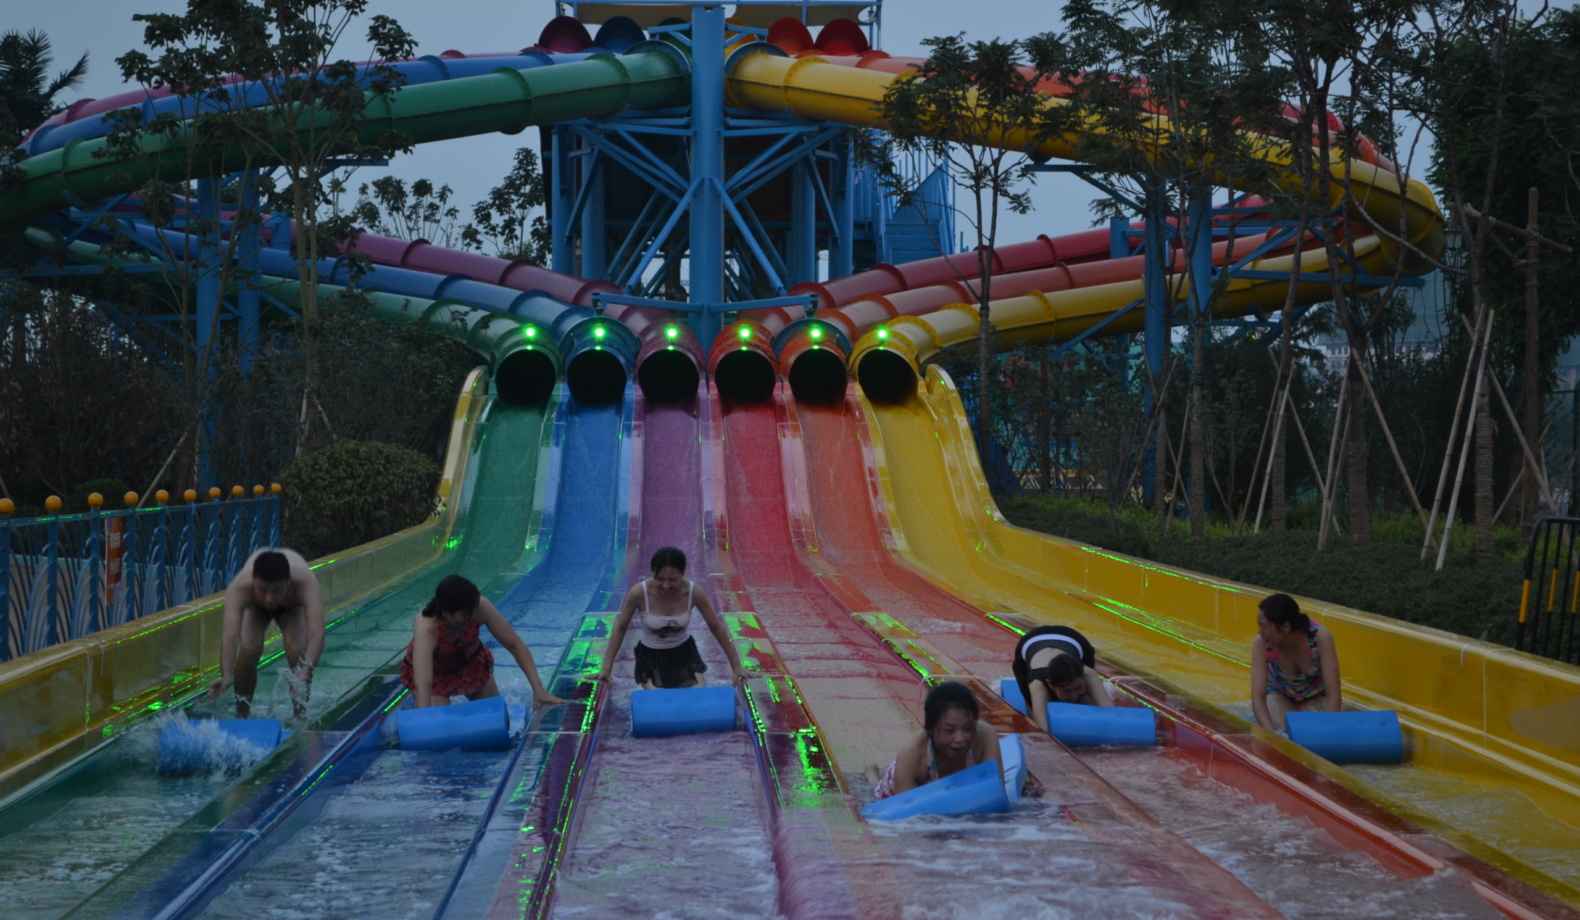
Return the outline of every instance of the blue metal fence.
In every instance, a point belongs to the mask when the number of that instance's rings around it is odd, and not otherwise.
[[[216,488],[203,503],[189,490],[185,503],[170,505],[161,491],[160,505],[141,509],[15,519],[0,516],[0,662],[84,636],[220,590],[255,547],[279,545],[281,519],[278,486],[267,492],[260,486],[248,497],[239,487],[223,502]]]

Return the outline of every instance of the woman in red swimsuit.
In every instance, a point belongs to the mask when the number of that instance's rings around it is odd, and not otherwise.
[[[449,575],[438,584],[433,598],[414,620],[414,634],[401,665],[401,683],[413,693],[417,708],[448,705],[452,696],[463,696],[473,700],[501,695],[494,677],[494,657],[480,639],[480,627],[486,625],[494,638],[511,653],[532,686],[534,705],[557,704],[567,702],[546,692],[529,648],[472,582],[458,575]]]

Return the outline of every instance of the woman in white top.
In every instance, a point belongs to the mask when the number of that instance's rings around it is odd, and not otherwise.
[[[651,561],[652,576],[637,583],[627,592],[611,632],[597,680],[607,682],[611,676],[612,665],[634,616],[642,635],[635,647],[635,681],[648,689],[699,686],[707,668],[689,631],[692,617],[699,613],[731,663],[735,682],[745,681],[747,675],[722,621],[705,592],[698,591],[690,580],[685,579],[686,557],[678,548],[667,546],[656,551]]]

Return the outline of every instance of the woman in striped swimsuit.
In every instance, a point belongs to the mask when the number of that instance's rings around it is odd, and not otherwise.
[[[1257,722],[1266,730],[1282,732],[1285,728],[1285,713],[1297,710],[1338,712],[1342,707],[1342,692],[1338,657],[1331,633],[1301,612],[1295,599],[1281,592],[1265,598],[1258,607],[1258,636],[1253,642],[1251,657],[1252,702]]]

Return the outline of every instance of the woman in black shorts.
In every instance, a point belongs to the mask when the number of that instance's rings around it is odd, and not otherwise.
[[[1095,670],[1095,650],[1089,641],[1075,629],[1063,626],[1041,626],[1028,631],[1017,644],[1012,665],[1013,673],[1027,706],[1027,714],[1043,731],[1048,732],[1047,703],[1060,702],[1113,707],[1113,701],[1104,682]]]

